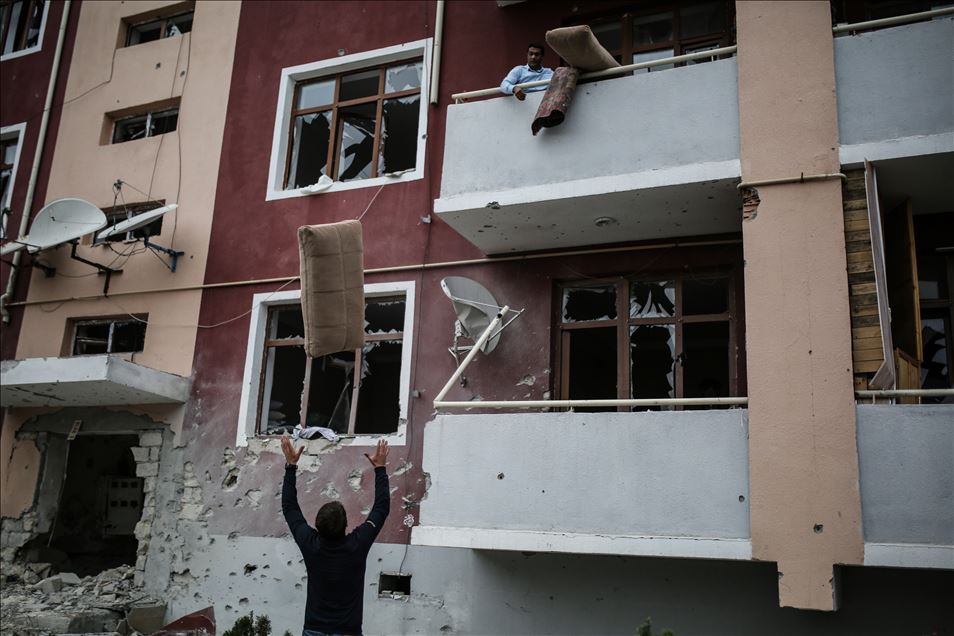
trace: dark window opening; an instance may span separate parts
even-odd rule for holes
[[[560,317],[560,357],[560,399],[655,399],[734,396],[737,390],[734,320],[734,275],[711,274],[662,280],[637,280],[617,279],[611,284],[563,287]],[[616,310],[617,302],[628,312],[618,316]],[[618,410],[614,407],[585,408],[589,410]]]
[[[187,11],[163,18],[146,21],[135,24],[130,24],[127,28],[126,46],[132,46],[188,33],[192,30],[194,11]]]
[[[107,218],[109,228],[133,217],[163,206],[165,201],[157,201],[148,203],[117,206],[103,210]],[[123,233],[112,235],[106,238],[104,242],[118,242],[139,240],[157,236],[161,234],[163,217],[160,217],[145,226]]]
[[[121,143],[161,135],[176,130],[179,111],[178,107],[125,117],[115,120],[112,138],[112,144]]]
[[[290,433],[296,425],[327,427],[340,434],[378,434],[396,432],[400,421],[400,382],[403,354],[403,333],[406,302],[403,296],[391,297],[371,297],[366,300],[365,324],[366,342],[362,349],[332,354],[313,359],[308,358],[304,351],[304,328],[300,305],[277,307],[270,310],[265,363],[263,367],[263,390],[260,432],[266,434]]]
[[[831,0],[833,25],[856,23],[924,12],[939,8],[952,6],[952,2],[948,0]]]
[[[130,448],[138,445],[138,437],[134,435],[81,435],[68,442],[64,436],[50,435],[43,481],[38,491],[37,507],[39,535],[19,552],[24,561],[52,563],[55,571],[73,572],[82,577],[97,574],[103,570],[135,563],[138,545],[134,532],[143,510],[143,479],[136,477],[136,464]]]
[[[410,596],[411,592],[411,574],[397,573],[387,573],[381,572],[379,576],[379,595],[384,596]]]
[[[10,211],[11,199],[13,184],[13,170],[15,165],[17,152],[19,141],[19,137],[14,137],[0,140],[0,207],[2,207],[3,220],[0,223],[0,238],[6,239],[6,218]]]
[[[285,188],[292,189],[313,185],[324,175],[338,181],[362,180],[416,168],[420,99],[423,65],[420,60],[380,66],[376,68],[300,82],[296,85],[289,130],[289,148],[285,171]]]
[[[734,3],[726,0],[685,0],[648,6],[639,4],[608,15],[599,15],[572,21],[576,23],[589,24],[598,40],[617,61],[624,65],[639,63],[729,46],[735,43],[735,26]],[[673,68],[672,64],[638,70],[637,73],[654,72]],[[703,58],[679,65],[698,64],[715,58]]]
[[[39,44],[40,31],[42,24],[45,0],[1,0],[0,5],[0,46],[0,51],[5,55],[33,47]]]
[[[105,354],[143,351],[146,328],[146,316],[136,319],[112,320],[114,319],[75,321],[73,325],[74,333],[73,340],[72,355],[82,355]]]

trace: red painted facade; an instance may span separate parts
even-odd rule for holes
[[[10,207],[11,213],[7,221],[7,234],[16,239],[20,223],[34,159],[64,5],[62,2],[52,2],[49,7],[40,50],[4,61],[0,65],[0,123],[3,127],[26,123],[25,136],[19,141],[22,145]],[[41,164],[31,208],[31,216],[44,206],[46,190],[64,96],[81,2],[73,2],[71,9],[49,121]],[[11,323],[4,324],[0,359],[14,359],[23,311],[15,306],[11,308]],[[27,266],[20,269],[12,303],[26,299],[31,269]],[[6,261],[0,264],[0,293],[5,290],[11,267]],[[21,264],[26,266],[30,257],[22,257]]]
[[[433,37],[435,2],[273,2],[243,4],[218,183],[206,279],[211,284],[297,275],[299,266],[296,231],[299,226],[357,218],[379,192],[377,186],[321,195],[266,202],[265,195],[281,68],[337,57],[341,48],[348,54]],[[639,273],[675,273],[718,266],[732,268],[741,276],[741,244],[705,248],[638,250],[592,255],[533,259],[368,275],[366,283],[414,280],[416,297],[411,388],[421,391],[421,398],[409,398],[407,446],[394,447],[389,464],[392,471],[407,460],[415,467],[393,481],[392,510],[381,540],[405,544],[410,538],[404,518],[410,513],[417,522],[417,503],[425,494],[425,479],[420,470],[424,424],[435,416],[431,401],[454,370],[454,361],[447,351],[453,336],[454,313],[439,284],[444,275],[468,276],[486,285],[501,303],[528,310],[510,327],[491,357],[479,357],[468,372],[469,386],[452,390],[449,399],[542,399],[553,390],[553,292],[558,281]],[[480,252],[433,215],[431,224],[421,222],[439,195],[446,110],[452,93],[494,86],[514,64],[523,63],[526,45],[575,15],[572,2],[536,3],[500,8],[493,2],[451,2],[446,5],[439,103],[429,107],[425,179],[383,187],[363,219],[366,269],[482,258]],[[246,449],[238,449],[235,466],[241,469],[237,486],[223,491],[226,472],[222,452],[234,445],[250,318],[245,317],[220,327],[202,330],[196,343],[194,395],[185,425],[185,440],[199,475],[208,473],[204,495],[214,512],[209,531],[257,536],[280,536],[286,531],[280,514],[279,493],[283,461],[277,453],[265,453],[254,462]],[[371,504],[371,469],[361,455],[367,447],[347,447],[321,456],[320,469],[299,479],[306,516],[311,516],[325,498],[318,494],[328,482],[336,484],[352,520]],[[274,291],[280,282],[208,289],[204,292],[199,323],[216,324],[249,310],[253,294]],[[262,489],[261,507],[254,512],[232,505],[249,489]],[[364,487],[358,494],[343,486],[354,467],[365,471]],[[742,297],[737,292],[736,341],[744,341]],[[533,375],[530,385],[517,383]]]

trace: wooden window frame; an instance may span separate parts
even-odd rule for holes
[[[143,348],[135,351],[124,351],[118,352],[112,351],[112,345],[113,335],[116,325],[143,323],[148,319],[147,314],[131,316],[92,318],[79,318],[70,320],[70,336],[68,347],[69,357],[79,357],[91,355],[108,355],[116,353],[138,353],[144,351],[145,335],[147,325],[143,324]],[[80,327],[91,325],[105,325],[109,326],[105,353],[91,354],[85,354],[75,353],[77,336]]]
[[[165,35],[170,21],[192,13],[194,21],[195,6],[193,5],[184,10],[180,10],[170,14],[159,17],[153,17],[146,19],[138,19],[127,23],[125,36],[123,39],[123,48],[136,46],[154,41],[159,41],[173,36]],[[160,37],[156,40],[151,40],[147,42],[130,43],[134,30],[151,24],[158,24],[160,27]],[[180,33],[180,35],[185,35],[185,33]]]
[[[7,34],[12,16],[12,6],[20,0],[0,0],[0,6],[4,7],[2,14],[2,22],[0,34],[0,55],[11,55],[20,51],[39,46],[43,33],[42,22],[43,18],[41,14],[41,25],[38,36],[38,40],[35,45],[27,46],[26,42],[29,32],[29,16],[33,15],[35,9],[39,7],[41,13],[46,10],[45,3],[49,0],[22,0],[25,11],[17,18],[24,21],[18,25],[18,30],[14,35],[15,41],[13,49],[9,53],[3,54],[2,51],[6,48],[7,40]]]
[[[287,146],[283,182],[283,188],[288,190],[291,167],[291,160],[295,147],[294,130],[297,117],[305,115],[331,111],[331,119],[329,127],[332,133],[325,165],[329,176],[334,181],[338,181],[339,169],[340,146],[343,130],[339,125],[338,117],[339,109],[376,102],[375,132],[371,162],[371,178],[378,177],[378,162],[381,149],[381,132],[383,113],[383,102],[388,99],[395,99],[421,94],[422,87],[389,93],[385,93],[387,68],[424,61],[421,56],[414,56],[409,58],[317,77],[307,80],[295,82],[287,133]],[[339,101],[341,80],[345,77],[356,74],[366,73],[375,70],[379,71],[377,94],[349,100]],[[334,80],[334,91],[332,103],[316,107],[301,109],[296,108],[302,87],[325,82]],[[425,108],[426,104],[420,104],[419,108]],[[360,181],[364,179],[353,179],[350,181]],[[422,75],[422,85],[426,79]]]
[[[616,22],[620,22],[621,34],[621,48],[608,52],[615,57],[619,56],[622,65],[633,64],[633,54],[663,50],[672,48],[674,56],[682,55],[688,49],[711,44],[718,48],[729,46],[735,43],[735,7],[734,2],[723,0],[725,7],[725,22],[723,30],[703,35],[684,38],[680,37],[681,20],[679,9],[696,3],[676,0],[648,5],[643,4],[617,10],[610,14],[604,13],[573,19],[571,24],[588,24],[592,26]],[[633,18],[668,12],[672,12],[672,39],[666,43],[657,43],[641,46],[633,46]],[[685,66],[685,61],[675,66]]]
[[[172,133],[178,131],[178,123],[180,114],[180,109],[177,102],[175,105],[167,107],[148,110],[144,112],[138,112],[117,117],[112,120],[112,127],[109,139],[110,145],[132,142]],[[116,136],[117,128],[123,121],[146,116],[145,133],[141,138],[121,141],[116,141]],[[166,132],[155,134],[151,134],[152,120],[153,116],[164,115],[174,111],[175,112],[176,122],[175,128]]]
[[[631,399],[630,327],[644,325],[674,325],[673,397],[684,398],[684,379],[683,366],[680,360],[684,352],[683,326],[687,324],[726,323],[729,331],[728,348],[729,397],[739,395],[739,349],[737,341],[738,310],[737,295],[740,275],[735,267],[707,270],[690,274],[662,273],[653,275],[604,277],[562,282],[556,285],[554,322],[556,335],[555,351],[558,371],[555,375],[555,393],[562,399],[569,399],[569,333],[578,330],[596,328],[616,327],[617,390],[616,399]],[[617,317],[613,319],[573,322],[563,322],[563,295],[565,289],[603,287],[615,285]],[[633,318],[629,317],[630,289],[633,282],[673,282],[675,312],[672,317]],[[686,280],[708,280],[727,277],[727,312],[715,314],[683,314],[682,291]],[[616,407],[618,412],[630,412],[632,407]]]
[[[255,436],[265,436],[269,434],[262,428],[262,413],[264,408],[266,384],[265,380],[268,369],[269,349],[285,347],[305,347],[305,338],[293,338],[271,339],[267,337],[271,330],[273,317],[279,312],[296,306],[300,307],[300,303],[279,304],[268,307],[265,330],[266,337],[263,343],[262,356],[263,363],[260,372],[256,414],[257,413]],[[300,418],[298,423],[305,429],[309,403],[312,366],[316,359],[306,356],[302,395],[300,405]],[[355,430],[360,392],[360,382],[355,382],[353,376],[350,380],[353,386],[347,433],[342,433],[351,436],[358,435]],[[365,343],[382,342],[400,342],[404,346],[406,324],[400,332],[381,334],[365,334]],[[404,303],[409,302],[408,295],[405,291],[396,293],[365,298],[365,303],[383,300],[400,298]],[[352,373],[360,372],[362,366],[363,348],[353,350],[355,361]],[[367,435],[393,435],[394,431],[367,433]]]

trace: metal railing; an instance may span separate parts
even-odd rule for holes
[[[714,57],[714,56],[734,54],[737,50],[737,46],[724,47],[688,54],[658,59],[581,74],[578,80],[596,79],[626,74],[634,71],[672,64]],[[467,99],[497,95],[503,95],[498,87],[454,94],[452,98],[457,104]],[[550,79],[516,85],[522,88],[529,88],[549,85]]]
[[[640,70],[723,55],[729,55],[737,52],[737,46],[732,46],[626,65],[580,75],[579,80],[596,79],[621,75]],[[849,24],[838,25],[832,28],[834,34],[859,31],[889,26],[896,26],[947,15],[954,15],[954,6],[910,14]],[[457,103],[473,98],[503,95],[498,87],[453,94],[452,99]],[[516,85],[522,88],[530,88],[549,85],[549,79]]]

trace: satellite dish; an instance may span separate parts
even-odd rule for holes
[[[99,232],[96,236],[96,241],[101,242],[112,236],[124,234],[148,225],[168,212],[175,210],[178,207],[176,203],[164,206],[153,209],[134,216],[115,225]]]
[[[452,302],[464,335],[476,340],[490,324],[501,308],[494,297],[485,287],[473,280],[463,277],[447,277],[441,280],[441,288]],[[481,350],[487,355],[498,345],[501,330],[497,330],[485,343]]]
[[[52,202],[41,209],[34,218],[28,235],[17,239],[16,245],[24,244],[31,254],[76,240],[85,235],[98,231],[107,224],[106,216],[99,208],[84,200],[75,198],[64,198]],[[18,251],[19,247],[11,248],[9,243],[3,250],[4,254]]]

